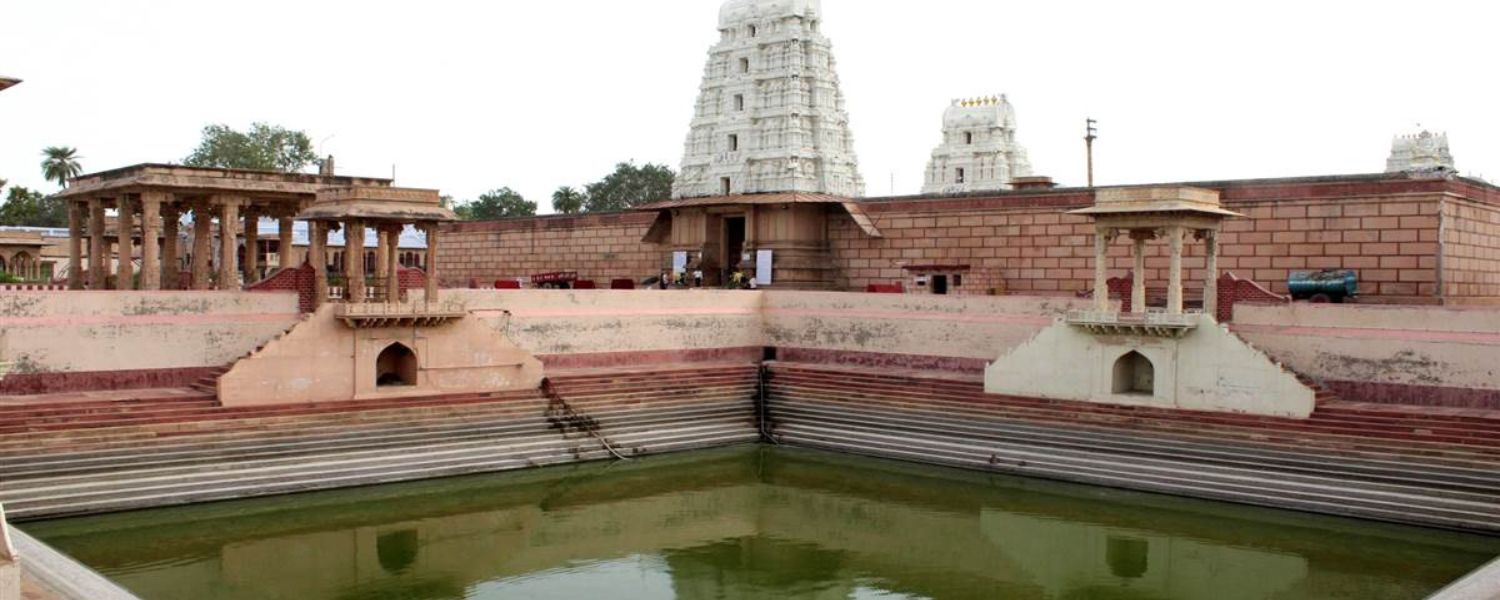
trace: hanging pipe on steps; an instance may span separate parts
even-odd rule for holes
[[[775,445],[781,445],[781,443],[772,432],[768,431],[768,402],[766,384],[766,380],[769,375],[769,368],[762,362],[758,367],[757,376],[758,392],[756,398],[758,429],[763,439],[768,441]]]
[[[558,394],[549,378],[544,377],[541,383],[541,390],[549,401],[548,413],[547,417],[550,423],[566,432],[570,428],[583,432],[597,440],[611,454],[619,460],[630,460],[614,448],[610,442],[601,434],[599,425],[593,418],[580,414],[574,409]]]

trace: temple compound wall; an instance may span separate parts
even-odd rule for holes
[[[1316,379],[1345,398],[1377,402],[1468,407],[1500,407],[1500,310],[1472,307],[1344,306],[1303,304],[1264,306],[1236,304],[1233,331],[1258,349],[1303,374]]]
[[[0,361],[12,363],[10,373],[0,380],[0,394],[40,393],[61,390],[184,386],[206,373],[244,356],[301,320],[296,293],[279,293],[160,291],[152,292],[49,291],[0,293]]]
[[[1247,215],[1226,222],[1220,235],[1220,268],[1284,294],[1290,271],[1346,268],[1358,272],[1362,301],[1380,303],[1500,304],[1500,190],[1489,184],[1461,178],[1413,178],[1402,175],[1351,176],[1196,183],[1190,185],[1219,191],[1225,208]],[[1094,191],[1087,189],[1052,189],[937,196],[862,199],[857,202],[882,235],[871,238],[849,215],[834,211],[828,217],[828,237],[837,289],[862,291],[872,284],[902,283],[909,293],[929,290],[915,284],[916,276],[947,275],[951,295],[1015,294],[1073,295],[1092,288],[1093,227],[1085,217],[1062,214],[1094,203]],[[466,285],[553,271],[577,271],[580,277],[604,282],[617,278],[643,279],[671,265],[668,247],[641,242],[651,224],[650,214],[627,213],[568,217],[544,217],[444,226],[451,242],[438,257],[448,285]],[[1187,281],[1202,282],[1203,244],[1189,243],[1185,265]],[[1111,277],[1125,276],[1130,266],[1129,243],[1111,245]],[[1163,248],[1152,247],[1146,263],[1150,280],[1164,281],[1168,261]]]
[[[709,361],[753,362],[768,359],[900,369],[943,370],[979,376],[991,362],[1032,340],[1071,311],[1088,308],[1089,299],[1033,296],[969,297],[779,291],[444,290],[444,298],[467,305],[471,323],[541,360],[544,370]],[[17,292],[0,296],[0,362],[13,362],[14,370],[0,382],[0,394],[22,394],[64,389],[106,389],[183,386],[258,349],[273,353],[279,335],[304,321],[292,293],[122,292]],[[1500,406],[1500,310],[1486,307],[1237,304],[1229,331],[1293,371],[1319,381],[1348,400],[1454,406]],[[341,352],[352,352],[346,335],[326,344]]]

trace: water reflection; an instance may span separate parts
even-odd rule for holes
[[[929,598],[1240,600],[1356,599],[1418,599],[1499,553],[1500,542],[1488,538],[793,450],[749,447],[689,455],[37,523],[25,528],[151,600],[469,600],[581,598],[745,600],[779,598],[882,600]]]

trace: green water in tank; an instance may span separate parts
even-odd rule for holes
[[[1500,554],[1500,539],[784,448],[748,446],[678,455],[32,523],[23,528],[149,600],[750,599],[1006,599],[1105,600],[1419,599]]]

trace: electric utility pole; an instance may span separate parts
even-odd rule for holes
[[[1097,136],[1097,121],[1092,118],[1086,118],[1086,137],[1084,138],[1086,142],[1087,162],[1087,181],[1090,188],[1094,187],[1093,143]]]

